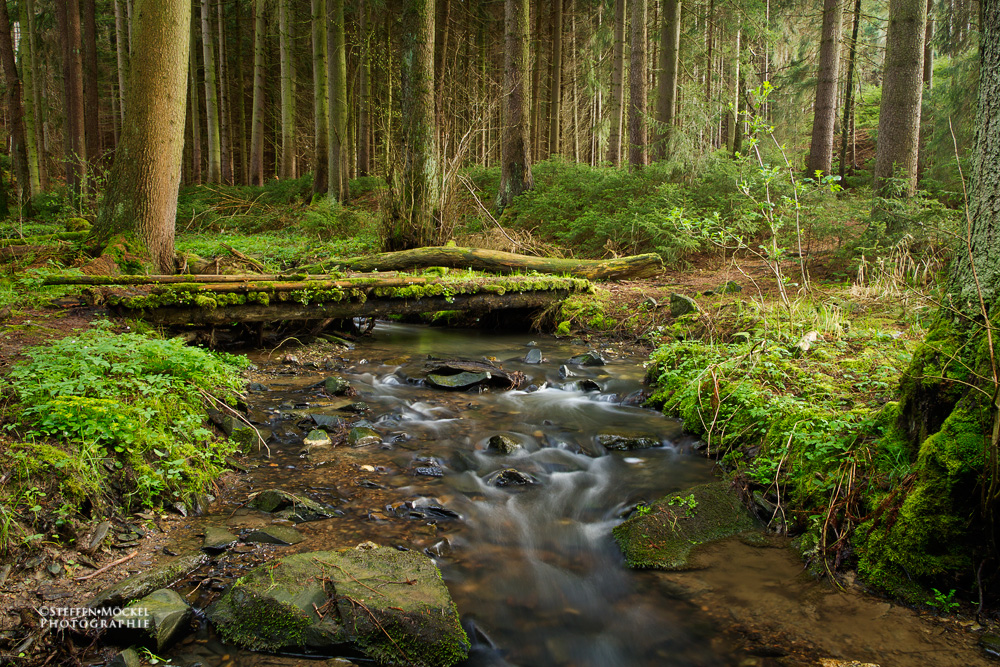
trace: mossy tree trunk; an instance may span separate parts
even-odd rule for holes
[[[34,4],[29,0],[23,0],[19,4],[19,20],[22,32],[19,42],[19,52],[24,88],[24,125],[31,193],[33,195],[42,191],[42,162],[39,158],[39,149],[42,143],[38,140],[41,124],[36,119],[35,91],[40,82],[37,76],[37,48],[35,44],[34,25]]]
[[[402,112],[400,129],[403,139],[405,156],[401,179],[388,223],[386,246],[388,250],[399,250],[429,245],[434,242],[437,232],[437,212],[440,194],[439,172],[436,139],[434,98],[434,40],[435,0],[406,0],[403,12],[402,56],[400,60],[401,83],[399,97]]]
[[[914,482],[898,502],[874,510],[872,520],[862,530],[859,568],[875,583],[894,592],[913,593],[913,582],[925,585],[974,585],[977,571],[990,580],[981,585],[996,585],[1000,491],[998,368],[1000,354],[1000,258],[996,251],[1000,231],[1000,96],[1000,0],[983,0],[979,102],[971,195],[966,238],[958,246],[948,293],[935,322],[902,379],[897,438],[912,445]]]
[[[106,244],[117,236],[133,243],[132,251],[141,250],[161,272],[172,273],[174,269],[174,230],[184,137],[191,13],[191,3],[187,0],[137,0],[135,4],[131,82],[127,102],[128,113],[92,236],[96,241]]]
[[[533,187],[527,119],[525,112],[528,69],[528,27],[529,5],[528,0],[505,0],[505,47],[504,114],[500,188],[497,197],[497,206],[501,210],[508,205],[521,193]]]
[[[21,85],[17,70],[6,3],[0,3],[0,63],[3,69],[3,77],[6,89],[6,103],[9,121],[8,129],[11,137],[11,152],[14,169],[17,179],[21,202],[25,204],[31,195],[31,179],[29,170],[28,155],[26,149],[21,96]]]

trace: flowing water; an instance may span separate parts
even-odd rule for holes
[[[642,387],[642,359],[610,357],[606,366],[568,367],[579,377],[563,377],[559,367],[588,348],[546,338],[537,340],[545,361],[529,365],[522,360],[534,344],[527,335],[498,335],[381,323],[357,348],[336,360],[337,373],[350,381],[369,410],[360,415],[382,434],[383,444],[360,448],[338,447],[328,454],[300,455],[305,415],[321,413],[332,404],[314,385],[330,373],[306,369],[265,379],[269,390],[255,394],[253,415],[272,430],[270,459],[242,480],[249,490],[278,487],[335,505],[341,517],[298,525],[308,539],[295,547],[277,547],[271,554],[345,547],[369,540],[433,553],[462,616],[484,634],[475,637],[478,664],[552,665],[722,665],[735,664],[691,606],[672,599],[647,575],[627,570],[610,531],[632,505],[711,479],[711,462],[691,452],[678,424],[654,411],[628,404]],[[496,359],[505,370],[525,373],[532,387],[515,391],[455,392],[429,388],[417,382],[430,358]],[[179,664],[267,664],[267,657],[241,653],[205,638],[183,645],[172,654]],[[195,520],[193,532],[206,523],[226,523],[234,532],[270,519],[238,506],[238,497],[219,513]],[[599,434],[630,434],[656,438],[660,447],[609,453],[597,443]],[[508,467],[533,476],[537,484],[502,488],[486,483],[491,474]],[[523,444],[511,455],[499,455],[486,451],[487,440],[501,433]],[[424,512],[406,512],[403,500]]]

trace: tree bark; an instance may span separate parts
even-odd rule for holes
[[[225,3],[219,0],[217,4],[218,34],[219,45],[218,54],[219,113],[220,147],[221,154],[220,165],[221,180],[228,184],[234,184],[233,169],[233,155],[231,137],[231,119],[229,93],[229,81],[227,59],[228,50],[226,46],[226,25],[224,9]]]
[[[434,40],[435,0],[404,0],[400,97],[402,132],[404,139],[404,162],[397,200],[393,203],[394,209],[390,217],[385,245],[392,251],[428,245],[437,238],[437,215],[440,190],[434,107]]]
[[[830,173],[832,166],[833,145],[836,114],[836,102],[839,73],[841,35],[842,29],[842,11],[841,0],[824,0],[818,78],[814,108],[814,115],[810,150],[807,169],[807,176],[812,177],[818,172],[825,175]]]
[[[81,54],[82,58],[83,92],[86,112],[84,116],[86,151],[88,161],[92,164],[96,164],[102,149],[102,139],[100,131],[100,113],[97,50],[96,13],[95,0],[82,0],[82,45]],[[95,187],[95,183],[88,183],[90,190]]]
[[[447,246],[443,247],[427,247],[353,258],[332,260],[298,270],[309,272],[324,271],[334,266],[341,266],[354,271],[406,271],[437,266],[459,269],[470,268],[474,270],[506,274],[528,271],[557,274],[567,274],[574,277],[595,280],[615,280],[648,278],[661,274],[664,269],[661,257],[653,253],[606,260],[588,260],[536,257],[498,251],[475,248]]]
[[[661,27],[659,67],[659,78],[657,104],[657,121],[659,125],[657,135],[657,153],[661,160],[670,157],[669,144],[674,118],[678,80],[680,45],[682,0],[665,0]]]
[[[331,104],[330,117],[330,133],[328,163],[329,167],[329,177],[328,194],[332,200],[347,202],[349,176],[347,156],[348,152],[348,103],[344,9],[344,0],[330,0],[331,6],[328,33],[330,66],[329,71],[329,88]]]
[[[525,113],[528,69],[528,27],[529,5],[528,0],[505,0],[505,64],[504,87],[504,115],[500,186],[497,197],[497,206],[501,211],[523,192],[533,187],[527,117]]]
[[[550,156],[558,155],[561,149],[560,142],[562,67],[562,34],[563,0],[552,0],[552,28],[551,51],[552,55],[550,64],[551,68],[550,89],[548,152]]]
[[[861,0],[855,0],[853,15],[853,22],[851,42],[848,59],[848,67],[845,85],[845,98],[841,134],[841,141],[839,165],[839,174],[842,180],[846,176],[847,162],[847,146],[850,133],[851,120],[854,110],[854,77],[857,53],[857,45],[860,22],[861,8]],[[851,168],[855,167],[852,160]]]
[[[40,142],[38,140],[38,130],[40,126],[36,119],[35,98],[35,87],[42,84],[36,77],[36,55],[34,43],[34,5],[28,0],[23,0],[19,4],[19,21],[21,28],[21,38],[19,42],[20,59],[24,86],[23,94],[24,110],[23,121],[29,177],[30,192],[32,196],[41,192],[41,166],[42,161],[39,157]]]
[[[86,176],[86,150],[82,83],[81,30],[78,0],[66,0],[57,4],[56,12],[62,36],[65,113],[65,165],[66,183],[72,197],[78,201],[82,193],[82,189]]]
[[[929,89],[933,87],[933,83],[934,52],[932,42],[934,31],[934,21],[932,12],[933,8],[933,0],[927,0],[927,15],[924,44],[923,79],[923,83]]]
[[[198,93],[197,60],[197,52],[196,48],[198,31],[194,21],[192,21],[190,31],[189,60],[189,115],[192,134],[191,147],[192,171],[191,175],[194,183],[198,184],[202,183],[202,144],[200,106],[200,101]]]
[[[105,244],[120,236],[130,238],[142,245],[155,266],[165,273],[174,272],[174,230],[183,146],[190,35],[191,3],[187,0],[137,0],[135,9],[134,46],[131,75],[132,81],[127,100],[129,120],[124,126],[92,236],[97,241]]]
[[[312,0],[312,45],[314,100],[314,130],[313,195],[327,192],[328,187],[329,100],[328,89],[327,30],[327,0]]]
[[[129,30],[126,24],[127,18],[127,11],[124,5],[124,0],[112,0],[114,4],[115,21],[116,52],[118,69],[119,95],[119,111],[122,123],[124,123],[126,112],[125,103],[128,86],[129,52]]]
[[[543,15],[542,6],[538,5],[535,10],[535,19],[533,39],[532,38],[534,56],[532,68],[531,97],[531,104],[532,160],[542,160],[541,153],[541,138],[542,134],[541,121],[541,96],[540,92],[541,82],[541,60]]]
[[[207,183],[219,183],[221,179],[221,145],[215,57],[214,38],[212,27],[211,0],[201,0],[201,29],[206,105],[206,119],[208,154],[208,162]]]
[[[249,179],[250,184],[262,186],[264,182],[263,155],[264,149],[264,99],[265,15],[264,0],[254,0],[254,59],[253,90],[251,120],[250,164]]]
[[[368,176],[371,169],[371,102],[371,46],[373,37],[370,33],[368,18],[368,8],[366,0],[360,0],[358,9],[360,50],[359,54],[358,97],[357,144],[357,169],[359,178]]]
[[[900,196],[911,197],[916,192],[920,118],[921,112],[924,39],[926,23],[926,0],[890,0],[882,94],[879,112],[878,140],[874,173],[876,195],[884,197]]]
[[[284,179],[295,178],[296,173],[295,162],[295,88],[294,65],[292,51],[292,38],[289,0],[278,0],[280,69],[281,143],[280,178]]]
[[[623,124],[624,94],[624,44],[626,0],[615,0],[614,37],[612,75],[612,95],[610,113],[611,122],[607,160],[614,166],[619,166],[621,158],[621,140]]]
[[[647,0],[632,0],[631,22],[628,125],[629,133],[629,164],[634,169],[640,169],[646,164],[646,130],[645,123],[646,101],[646,28]]]
[[[17,180],[19,206],[25,205],[31,197],[31,179],[28,162],[23,121],[23,110],[21,98],[21,83],[18,75],[14,53],[11,29],[6,3],[0,1],[0,65],[2,65],[5,88],[5,101],[9,118],[8,129],[11,139],[11,152],[13,165]]]

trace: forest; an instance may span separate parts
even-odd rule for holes
[[[182,624],[240,649],[331,655],[330,644],[312,644],[329,604],[347,598],[381,631],[374,637],[339,630],[337,644],[383,664],[479,664],[480,651],[524,664],[601,664],[504,647],[503,623],[469,626],[458,570],[474,559],[438,547],[473,542],[448,523],[504,486],[549,487],[560,467],[475,468],[483,454],[530,458],[548,448],[645,464],[646,449],[684,444],[749,518],[691,535],[719,498],[695,484],[624,491],[607,509],[605,538],[625,553],[614,567],[678,572],[670,540],[715,544],[721,536],[787,547],[812,577],[857,596],[878,596],[913,612],[904,625],[931,617],[945,629],[957,663],[1000,655],[1000,0],[0,0],[0,664],[94,664],[144,645],[146,664],[189,664],[174,629],[119,641],[101,635],[48,633],[38,600],[69,607],[156,605],[183,593]],[[683,427],[684,437],[609,430],[607,423],[568,444],[555,416],[516,430],[501,413],[463,437],[472,453],[433,453],[399,443],[431,443],[388,406],[387,384],[419,387],[409,407],[441,404],[465,419],[457,396],[546,391],[596,392],[645,425],[646,412]],[[311,608],[254,629],[233,599],[254,588],[249,566],[288,567],[277,579],[326,581]],[[755,665],[815,665],[835,651],[789,619],[780,631],[726,621],[736,656],[764,656]],[[367,556],[344,556],[357,543],[370,544],[392,575],[416,583],[421,566],[366,540],[429,556],[448,584],[367,609],[354,592],[333,594],[372,576]],[[380,364],[396,368],[376,383],[360,367],[381,351],[379,331],[427,332],[442,345],[465,331],[537,337],[514,357],[479,350],[478,333],[456,347],[461,359],[421,339]],[[246,507],[296,526],[315,551],[313,565],[246,537],[255,524],[232,522]],[[392,492],[409,484],[370,481],[395,469],[417,478],[477,473],[477,491],[426,491],[404,511]],[[306,478],[266,477],[262,469],[331,466],[330,478],[362,490],[326,499]],[[433,640],[405,635],[415,599],[444,597]],[[353,517],[340,542],[324,541],[301,526]],[[158,582],[130,596],[108,597],[112,576]],[[891,650],[858,642],[846,658],[894,663]],[[616,393],[614,371],[642,375],[642,387]],[[434,539],[395,523],[430,518]],[[618,664],[655,664],[655,646]],[[433,498],[461,492],[464,511]],[[183,542],[205,537],[196,563]],[[282,497],[264,509],[253,503],[268,492]]]

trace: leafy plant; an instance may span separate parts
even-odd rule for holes
[[[929,599],[928,604],[943,613],[951,614],[960,607],[960,603],[954,600],[956,589],[951,589],[948,593],[944,593],[936,588],[932,588],[933,597]]]

